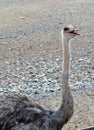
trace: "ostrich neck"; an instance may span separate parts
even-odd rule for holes
[[[60,121],[62,125],[62,126],[69,120],[73,113],[74,107],[73,108],[74,104],[73,99],[70,91],[69,82],[69,77],[70,61],[70,49],[69,51],[70,47],[69,44],[70,44],[68,39],[65,39],[62,35],[62,41],[63,39],[62,43],[63,47],[63,66],[62,81],[62,99],[61,104],[59,108],[54,114],[52,119],[57,119],[59,123]]]
[[[69,82],[69,77],[70,61],[70,46],[69,39],[65,39],[62,35],[62,41],[63,39],[62,43],[63,47],[63,65],[62,80],[62,99],[61,104],[59,108],[54,114],[52,117],[52,121],[51,119],[52,122],[54,118],[55,119],[59,121],[57,122],[61,122],[62,126],[61,124],[61,127],[69,120],[73,113],[74,108],[73,105],[74,107],[74,102],[70,91]]]
[[[69,84],[69,78],[70,64],[70,56],[71,58],[70,51],[70,43],[69,39],[67,39],[63,37],[62,39],[63,41],[62,40],[63,52],[63,66],[62,79],[62,87],[63,91],[62,96],[64,97],[66,93],[67,95],[70,91]]]
[[[58,112],[59,112],[60,115],[61,113],[61,119],[65,119],[65,122],[69,120],[69,118],[72,116],[73,112],[73,108],[74,110],[73,105],[74,105],[72,96],[70,91],[69,82],[69,78],[70,64],[70,56],[71,58],[70,51],[70,43],[69,39],[67,39],[63,37],[62,39],[63,41],[62,40],[63,52],[63,65],[62,80],[62,100],[60,108]]]

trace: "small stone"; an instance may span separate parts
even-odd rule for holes
[[[3,92],[3,90],[4,89],[0,88],[0,92]]]
[[[9,65],[9,62],[7,61],[4,62],[8,65]]]
[[[7,45],[7,42],[2,42],[4,43],[0,43],[2,45]]]
[[[50,90],[50,92],[54,92],[54,90]]]
[[[0,40],[1,39],[5,39],[6,37],[5,36],[1,36]]]
[[[20,17],[20,19],[24,19],[24,17]]]
[[[25,80],[25,77],[22,77],[22,80]]]
[[[39,94],[39,92],[37,91],[35,91],[35,94]]]
[[[84,61],[84,59],[80,58],[79,61],[80,62]]]

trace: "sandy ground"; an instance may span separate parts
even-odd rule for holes
[[[7,64],[13,61],[17,60],[21,58],[27,61],[40,58],[41,57],[51,60],[62,56],[61,49],[61,42],[60,31],[62,27],[68,24],[71,24],[77,26],[80,30],[81,36],[74,40],[73,44],[72,45],[72,54],[75,60],[77,60],[85,56],[86,56],[93,62],[87,66],[92,66],[93,78],[93,79],[92,83],[94,87],[94,30],[94,1],[92,0],[56,0],[27,0],[29,1],[19,2],[4,2],[0,3],[0,71],[4,71],[4,70],[7,66]],[[66,130],[77,130],[85,127],[94,125],[94,91],[88,91],[91,90],[88,85],[88,89],[86,89],[82,91],[72,91],[75,103],[75,107],[74,114],[70,121],[68,123],[63,129]],[[40,102],[46,106],[52,108],[56,108],[60,102],[59,102],[61,97],[59,93],[52,93],[54,94],[49,94],[49,96],[39,97],[35,97],[38,101],[40,97]]]

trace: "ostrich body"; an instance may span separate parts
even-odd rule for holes
[[[73,99],[70,91],[69,84],[69,76],[70,58],[70,53],[69,48],[70,40],[78,34],[74,27],[72,26],[67,26],[69,27],[65,27],[62,32],[62,37],[63,53],[63,57],[64,61],[63,65],[64,65],[63,69],[62,78],[62,99],[61,104],[58,110],[56,111],[48,110],[44,108],[38,104],[33,102],[28,98],[25,96],[16,94],[10,95],[4,95],[1,97],[0,98],[0,130],[61,130],[64,125],[65,124],[66,124],[71,117],[73,113],[74,107]]]

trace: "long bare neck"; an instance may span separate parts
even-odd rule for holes
[[[70,65],[70,44],[68,39],[63,38],[62,40],[63,52],[63,66],[64,64],[63,69],[63,70],[64,75],[65,73],[69,73]]]
[[[63,35],[62,33],[62,40],[63,54],[63,66],[62,79],[62,90],[63,88],[62,93],[62,97],[63,99],[65,95],[70,93],[69,82],[69,78],[70,64],[70,56],[71,58],[70,49],[70,44],[69,39],[66,39]]]
[[[68,121],[71,117],[73,113],[74,107],[73,108],[74,104],[73,99],[70,91],[69,82],[69,77],[70,61],[70,52],[69,39],[66,39],[63,34],[62,32],[62,38],[63,54],[63,64],[62,79],[62,99],[61,104],[59,108],[54,114],[52,117],[52,122],[54,118],[55,119],[59,121],[57,122],[61,122],[61,128],[62,128],[64,124],[68,122]]]
[[[63,64],[62,79],[62,100],[61,105],[58,111],[59,115],[61,115],[61,119],[63,123],[65,123],[69,120],[73,113],[74,108],[73,105],[74,107],[74,102],[70,91],[69,82],[69,78],[70,64],[70,56],[71,58],[70,51],[70,43],[69,39],[66,39],[63,34],[62,32],[62,40],[63,54]]]
[[[63,54],[63,65],[62,80],[62,99],[60,107],[54,114],[52,117],[53,117],[52,120],[52,122],[54,118],[55,119],[59,121],[57,122],[61,122],[61,129],[66,122],[67,124],[68,119],[69,120],[73,113],[74,107],[73,108],[74,104],[73,99],[70,91],[69,82],[69,77],[70,61],[70,47],[69,43],[70,44],[68,39],[64,38],[63,33],[62,34],[62,38]]]

